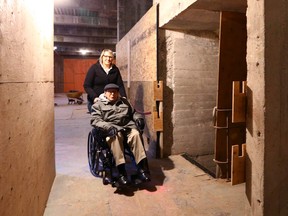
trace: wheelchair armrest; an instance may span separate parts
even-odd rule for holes
[[[99,127],[93,126],[92,132],[94,136],[101,137],[102,138],[106,138],[107,137],[107,133],[104,129]]]

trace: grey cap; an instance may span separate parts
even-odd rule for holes
[[[109,84],[108,84],[104,87],[104,91],[108,90],[109,89],[115,89],[119,90],[119,86],[115,84],[111,83]]]

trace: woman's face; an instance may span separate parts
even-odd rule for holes
[[[103,58],[102,61],[103,59],[103,64],[110,67],[112,64],[114,58],[113,55],[112,55],[108,52],[104,52]]]

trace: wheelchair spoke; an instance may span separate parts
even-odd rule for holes
[[[91,132],[89,132],[88,139],[87,148],[88,146],[87,150],[88,156],[88,160],[90,171],[94,176],[95,172],[94,174],[95,158],[95,151],[96,147],[95,145],[93,136]]]
[[[87,149],[88,157],[88,162],[90,171],[94,177],[100,177],[103,170],[102,163],[101,159],[100,158],[103,150],[99,149],[99,145],[96,139],[95,138],[95,134],[94,134],[91,132],[89,132],[88,137]]]
[[[95,162],[94,167],[95,172],[99,170],[99,157],[100,151],[97,150],[94,158]]]

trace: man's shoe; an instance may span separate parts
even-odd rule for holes
[[[143,182],[147,182],[151,181],[150,176],[149,168],[148,163],[148,162],[147,158],[142,159],[137,165],[138,169],[138,178]]]
[[[150,178],[150,174],[149,173],[142,170],[139,170],[138,175],[139,179],[143,182],[149,182],[152,180]]]
[[[122,175],[120,175],[118,180],[117,181],[120,186],[124,186],[129,184],[129,182],[126,176]]]

